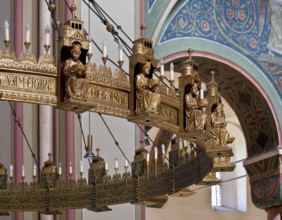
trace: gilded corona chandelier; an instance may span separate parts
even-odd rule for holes
[[[227,146],[235,140],[227,132],[224,111],[224,107],[218,85],[214,79],[215,72],[211,72],[211,81],[205,84],[200,78],[200,67],[192,58],[193,51],[189,48],[187,60],[182,63],[181,75],[178,79],[178,89],[174,87],[174,69],[172,63],[170,67],[171,78],[169,86],[165,85],[164,64],[155,60],[152,40],[145,37],[145,25],[141,26],[142,36],[133,42],[132,53],[129,57],[129,77],[122,68],[123,62],[123,52],[120,46],[119,68],[113,70],[107,66],[108,59],[106,46],[103,47],[103,65],[99,66],[92,62],[91,46],[92,40],[84,28],[83,21],[75,17],[75,6],[71,6],[74,17],[57,29],[61,32],[58,41],[58,59],[55,64],[55,58],[49,53],[50,43],[50,29],[46,28],[45,54],[41,55],[38,60],[29,50],[30,42],[29,36],[30,32],[28,26],[24,44],[26,48],[18,58],[10,49],[9,24],[5,22],[5,48],[0,51],[0,87],[1,99],[48,105],[79,114],[88,111],[120,117],[137,124],[154,126],[176,135],[167,158],[161,145],[151,149],[152,158],[144,147],[136,150],[134,158],[130,165],[127,162],[122,170],[116,161],[115,172],[112,176],[108,174],[108,165],[103,158],[103,153],[98,148],[95,154],[92,153],[92,135],[88,136],[87,152],[86,156],[90,161],[90,166],[86,174],[81,165],[79,178],[67,180],[62,179],[62,167],[53,163],[51,153],[37,177],[37,167],[34,167],[33,181],[29,183],[25,182],[24,166],[22,172],[22,183],[16,184],[13,179],[13,166],[7,167],[0,163],[0,213],[5,214],[12,211],[39,211],[46,214],[55,214],[61,210],[86,208],[93,211],[106,211],[111,209],[107,206],[123,203],[139,204],[154,207],[162,207],[162,196],[171,195],[185,196],[190,193],[184,189],[193,184],[214,184],[220,182],[215,176],[215,172],[232,171],[235,166],[229,162],[232,155],[232,149]],[[48,9],[52,12],[56,11],[54,5],[50,4]],[[72,177],[73,172],[71,164],[67,173]],[[108,28],[109,32],[115,29]]]

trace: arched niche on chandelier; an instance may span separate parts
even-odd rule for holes
[[[181,72],[180,65],[188,56],[187,51],[191,47],[194,51],[191,57],[200,63],[200,76],[203,81],[208,82],[211,78],[209,72],[213,69],[216,73],[215,78],[218,82],[223,96],[235,111],[243,128],[243,131],[246,138],[248,158],[249,157],[277,148],[282,142],[282,119],[281,96],[279,87],[273,77],[258,65],[258,60],[254,57],[247,53],[241,53],[227,44],[226,45],[200,35],[176,35],[169,40],[163,41],[162,39],[168,27],[171,27],[173,18],[181,13],[181,8],[190,1],[181,2],[172,0],[168,2],[148,1],[141,1],[144,5],[143,9],[144,13],[145,23],[149,24],[145,36],[153,40],[154,53],[157,60],[163,58],[166,64],[166,70],[169,70],[169,66],[170,62],[175,62],[175,71]],[[186,29],[187,32],[193,31],[193,23],[191,23],[191,29]]]
[[[223,59],[210,54],[195,51],[193,54],[193,59],[200,64],[200,76],[201,80],[207,83],[211,80],[211,71],[215,71],[215,80],[218,84],[222,96],[228,103],[231,106],[239,120],[246,140],[248,158],[269,151],[276,149],[281,143],[281,134],[279,120],[277,113],[268,95],[255,79],[247,72],[238,66]],[[167,64],[164,69],[169,69],[170,62],[173,62],[175,67],[175,72],[181,72],[182,63],[187,57],[187,55],[180,57],[174,54],[165,58]]]

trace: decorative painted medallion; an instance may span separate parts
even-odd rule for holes
[[[282,37],[281,39],[282,25],[281,9],[278,5],[280,1],[232,0],[228,1],[224,0],[217,0],[213,1],[207,0],[191,0],[185,2],[170,20],[165,30],[160,38],[159,45],[175,39],[192,37],[195,38],[202,38],[211,41],[217,42],[231,48],[236,51],[242,54],[253,62],[259,69],[268,74],[265,74],[274,85],[282,100],[282,67],[281,63],[282,55]]]

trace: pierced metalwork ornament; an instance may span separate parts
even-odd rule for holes
[[[207,92],[199,76],[199,64],[192,59],[192,49],[188,50],[189,57],[183,64],[182,74],[179,78],[178,96],[171,80],[168,92],[164,85],[163,77],[153,78],[152,74],[157,66],[157,61],[154,56],[153,41],[144,36],[145,26],[141,26],[142,36],[133,43],[132,54],[129,59],[129,79],[121,68],[123,63],[119,62],[119,68],[113,71],[107,65],[107,55],[103,55],[103,65],[99,66],[91,62],[91,54],[89,50],[90,42],[86,31],[83,27],[83,22],[74,16],[62,26],[58,26],[61,34],[58,51],[60,55],[58,67],[53,65],[53,57],[48,54],[49,47],[45,46],[46,54],[41,56],[38,63],[33,55],[28,51],[29,43],[25,43],[26,49],[17,62],[13,51],[8,50],[10,42],[6,42],[6,49],[0,51],[0,89],[1,99],[51,105],[62,109],[79,113],[91,111],[125,118],[132,122],[145,125],[155,126],[165,130],[170,138],[174,134],[186,141],[183,147],[173,147],[169,153],[169,160],[159,159],[148,161],[145,149],[136,150],[131,172],[126,166],[123,172],[116,166],[115,174],[111,176],[105,168],[105,163],[98,150],[96,156],[91,153],[92,160],[88,174],[88,182],[83,177],[83,172],[80,172],[80,178],[76,180],[63,180],[51,158],[45,163],[38,181],[34,175],[32,183],[26,183],[24,177],[19,185],[14,184],[12,176],[8,182],[5,169],[0,163],[0,214],[9,211],[39,211],[46,214],[54,214],[64,209],[85,208],[94,211],[107,211],[112,210],[107,206],[123,203],[142,204],[151,207],[160,207],[165,204],[168,195],[189,196],[190,192],[185,188],[195,183],[208,184],[220,182],[214,176],[213,172],[217,170],[224,171],[235,169],[228,159],[233,155],[232,148],[227,146],[235,140],[226,131],[224,114],[218,114],[217,107],[223,107],[217,84],[212,76],[211,82],[207,84]],[[50,5],[49,10],[54,11],[54,6]],[[76,8],[72,6],[73,16]],[[215,121],[216,116],[221,119]]]

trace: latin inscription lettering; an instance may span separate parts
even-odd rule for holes
[[[123,106],[126,107],[128,107],[128,95],[129,94],[116,91],[106,89],[98,87],[92,86],[91,86],[88,91],[88,98],[93,99],[97,99],[101,101],[110,103]]]
[[[159,114],[168,119],[176,124],[177,124],[177,110],[168,106],[162,105],[160,105],[159,108]]]
[[[35,76],[12,75],[1,75],[0,78],[0,86],[7,87],[9,87],[23,89],[42,92],[55,92],[55,79],[40,78],[36,78]]]

